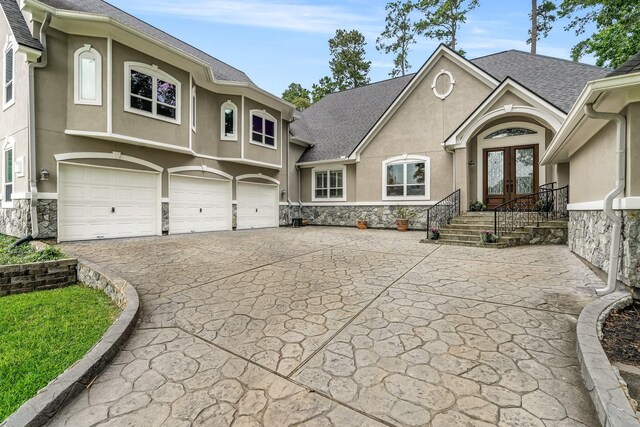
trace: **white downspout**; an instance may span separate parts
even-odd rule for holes
[[[37,209],[38,201],[37,177],[36,164],[36,140],[35,111],[35,69],[40,69],[46,67],[48,62],[47,41],[47,32],[52,16],[50,12],[47,12],[44,20],[41,26],[39,38],[43,48],[40,62],[31,62],[28,67],[29,71],[29,144],[28,149],[29,167],[30,205],[31,227],[31,238],[36,239],[39,233]]]
[[[591,118],[611,121],[615,121],[617,125],[616,171],[615,188],[604,198],[604,213],[613,223],[611,244],[609,264],[607,286],[603,289],[595,290],[598,295],[606,295],[615,291],[617,280],[617,273],[620,256],[619,251],[621,239],[622,225],[622,220],[615,213],[613,209],[613,200],[624,191],[626,180],[626,117],[620,114],[612,113],[596,112],[593,108],[593,104],[587,104],[584,108],[586,115]]]

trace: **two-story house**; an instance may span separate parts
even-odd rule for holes
[[[0,233],[18,236],[57,237],[59,241],[159,235],[163,232],[180,233],[278,226],[280,203],[285,203],[289,169],[288,135],[294,107],[257,86],[244,73],[100,0],[75,1],[65,0],[1,0],[3,15],[0,19],[0,36],[4,41],[3,60],[4,84],[0,125],[2,132],[2,207],[0,211]]]

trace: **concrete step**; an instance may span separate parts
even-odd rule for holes
[[[439,240],[450,241],[472,241],[479,242],[481,241],[481,237],[479,233],[476,234],[472,233],[459,233],[441,232]],[[517,245],[520,241],[520,237],[516,235],[504,235],[499,240],[505,242],[511,246]]]
[[[507,242],[500,242],[492,244],[484,244],[479,241],[471,241],[449,240],[441,240],[443,239],[435,240],[425,239],[421,241],[423,243],[445,245],[457,246],[474,247],[480,247],[500,249],[505,248],[510,246]]]

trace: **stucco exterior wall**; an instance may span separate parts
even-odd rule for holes
[[[246,159],[263,162],[275,165],[280,165],[282,161],[282,147],[286,147],[287,135],[283,137],[281,116],[280,112],[256,102],[248,98],[245,98],[245,103],[243,132],[245,132],[244,145],[244,154]],[[264,111],[272,116],[276,119],[276,149],[266,146],[255,144],[251,142],[251,125],[250,110],[257,110]]]
[[[626,193],[627,197],[640,197],[640,167],[637,165],[640,165],[640,101],[632,104],[628,105],[627,110],[628,127],[627,131],[628,135],[627,172],[628,179]]]

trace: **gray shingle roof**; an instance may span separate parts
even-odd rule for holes
[[[291,126],[291,133],[305,141],[315,143],[315,146],[305,151],[300,160],[304,162],[332,159],[337,159],[343,156],[349,156],[359,143],[389,107],[409,82],[414,74],[406,76],[383,81],[365,86],[328,95],[300,114],[300,119],[293,122]]]
[[[514,50],[510,50],[470,60],[470,61],[500,81],[510,77],[522,84],[527,88],[565,112],[569,111],[588,81],[605,77],[610,70],[586,64],[578,63],[572,61],[540,55],[535,55],[525,52]]]
[[[36,39],[32,37],[30,30],[18,5],[16,0],[0,0],[0,4],[8,21],[17,43],[24,46],[41,51],[42,47],[41,43]]]
[[[39,0],[44,4],[57,9],[106,16],[118,22],[143,33],[161,42],[171,46],[183,52],[198,58],[211,66],[216,79],[220,80],[247,83],[253,83],[245,73],[170,35],[113,6],[106,2],[99,0]]]
[[[611,73],[606,76],[611,77],[616,76],[638,72],[640,72],[640,52],[630,58],[623,64]]]
[[[301,157],[300,162],[306,162],[336,159],[349,156],[410,81],[413,75],[388,80],[362,87],[329,95],[300,114],[300,118],[291,125],[291,133],[303,140],[314,144]],[[588,81],[605,77],[610,70],[589,65],[551,57],[511,50],[471,60],[471,62],[501,82],[509,76],[565,112],[569,111]]]

